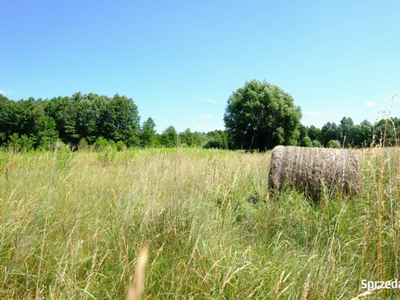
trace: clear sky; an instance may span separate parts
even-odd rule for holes
[[[320,127],[328,121],[338,123],[343,116],[352,117],[356,124],[366,119],[374,123],[379,110],[388,109],[388,101],[395,91],[400,91],[400,1],[352,0],[324,1],[236,1],[168,1],[142,0],[138,1],[36,0],[2,0],[1,5],[0,28],[0,92],[11,99],[50,98],[57,96],[70,96],[76,92],[101,94],[111,96],[117,93],[131,97],[138,106],[142,122],[150,116],[154,119],[159,133],[172,124],[179,132],[189,128],[193,131],[209,131],[223,127],[223,116],[227,101],[232,92],[252,79],[269,82],[277,85],[293,96],[295,105],[302,107],[302,124]],[[400,117],[399,104],[395,100],[391,115]]]

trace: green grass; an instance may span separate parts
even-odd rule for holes
[[[359,152],[363,171],[363,190],[361,195],[352,199],[325,196],[319,203],[313,203],[294,191],[286,190],[272,198],[268,196],[268,180],[269,154],[247,154],[224,151],[192,149],[153,149],[121,152],[107,151],[99,153],[81,152],[71,153],[62,148],[58,153],[0,153],[0,195],[0,299],[124,299],[134,273],[138,253],[144,245],[149,245],[150,256],[142,299],[301,299],[306,285],[307,299],[348,299],[361,293],[361,279],[374,280],[391,280],[398,278],[399,236],[400,208],[399,171],[400,149],[370,149]],[[379,298],[397,299],[396,290],[378,291]]]

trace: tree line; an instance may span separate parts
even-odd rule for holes
[[[4,149],[23,150],[51,148],[57,141],[61,141],[75,149],[91,147],[100,150],[110,146],[119,150],[129,147],[137,148],[158,147],[198,147],[209,148],[255,150],[264,151],[280,144],[310,147],[329,147],[333,148],[350,147],[354,148],[368,147],[372,144],[394,145],[399,136],[400,118],[384,119],[373,125],[366,120],[356,125],[350,117],[343,117],[339,124],[328,122],[321,128],[313,126],[306,127],[300,123],[301,113],[300,107],[294,106],[292,97],[277,86],[253,80],[233,93],[229,99],[224,118],[226,130],[215,130],[207,133],[193,132],[189,129],[179,133],[171,125],[161,133],[156,133],[154,120],[150,117],[141,124],[138,108],[132,99],[117,94],[111,98],[103,95],[77,93],[69,97],[55,97],[51,99],[38,99],[30,98],[26,100],[14,101],[0,94],[0,147]]]
[[[314,126],[306,127],[300,123],[301,115],[301,108],[294,105],[292,96],[284,91],[279,87],[266,82],[260,82],[256,80],[252,80],[232,93],[229,97],[224,119],[229,140],[229,147],[233,149],[243,149],[250,150],[257,149],[261,151],[271,149],[277,145],[288,145],[310,147],[329,147],[333,148],[350,147],[356,148],[363,147],[368,147],[375,144],[379,144],[387,146],[395,145],[399,137],[400,118],[385,118],[373,125],[366,120],[356,125],[350,117],[343,117],[339,124],[328,122],[320,129]]]
[[[396,145],[396,139],[398,139],[400,135],[400,119],[395,117],[390,120],[381,119],[379,122],[373,125],[369,121],[365,120],[358,124],[354,124],[353,120],[349,117],[343,117],[339,124],[328,122],[320,128],[316,128],[315,126],[306,127],[302,125],[299,126],[299,133],[298,145],[306,147],[319,147],[340,148],[344,147],[359,148],[369,147],[372,145],[384,144],[387,146],[392,146]]]
[[[79,148],[85,148],[91,145],[96,149],[102,149],[109,146],[119,149],[126,147],[175,147],[180,146],[228,149],[227,137],[225,131],[217,130],[208,133],[192,132],[188,129],[178,134],[173,126],[168,127],[160,134],[156,133],[154,120],[149,118],[141,124],[138,109],[132,99],[117,94],[113,97],[109,97],[90,93],[86,94],[77,93],[69,97],[55,97],[51,99],[38,99],[30,98],[26,100],[14,101],[0,94],[0,147],[7,149],[21,150],[40,149],[49,149],[59,140],[75,149]]]

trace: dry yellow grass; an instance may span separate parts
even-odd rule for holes
[[[144,285],[145,277],[145,272],[148,261],[149,255],[149,248],[150,247],[147,246],[143,247],[138,257],[136,264],[135,272],[132,284],[131,285],[128,290],[127,296],[126,300],[135,300],[139,299]]]
[[[3,168],[0,175],[0,298],[8,299],[125,299],[138,265],[138,250],[147,244],[151,250],[144,279],[136,274],[138,288],[145,282],[140,299],[302,299],[348,299],[364,293],[360,288],[361,279],[374,280],[390,280],[398,277],[400,198],[400,149],[359,150],[363,184],[360,196],[351,198],[331,197],[323,193],[320,203],[312,203],[302,195],[292,190],[283,191],[272,198],[268,197],[268,180],[269,154],[246,154],[223,151],[184,149],[92,153],[88,152],[73,153],[60,149],[55,160],[53,153],[0,153],[0,168],[9,164],[8,174]],[[394,291],[381,291],[390,300],[399,296]]]

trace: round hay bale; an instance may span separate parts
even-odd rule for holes
[[[269,173],[269,188],[271,192],[279,190],[284,186],[295,189],[303,193],[308,197],[316,199],[320,197],[321,188],[326,187],[329,192],[338,192],[342,194],[355,194],[359,193],[361,182],[361,178],[359,162],[357,154],[353,151],[345,149],[317,148],[311,148],[288,146],[278,146],[273,149],[271,156],[271,161]]]

